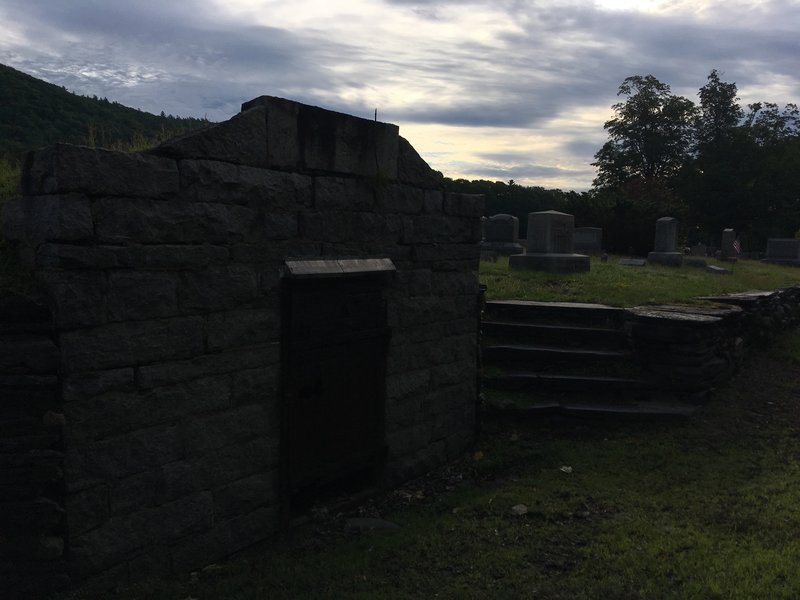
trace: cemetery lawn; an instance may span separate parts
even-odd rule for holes
[[[398,599],[440,598],[657,599],[771,599],[800,597],[800,387],[800,332],[789,332],[766,349],[752,352],[738,376],[688,419],[631,421],[612,419],[543,418],[485,420],[476,447],[454,464],[342,513],[321,507],[307,526],[231,560],[172,581],[151,581],[101,597],[119,600],[146,599],[196,600],[309,598]],[[383,518],[399,525],[396,529],[363,534],[347,530],[344,518],[358,515]]]
[[[708,264],[732,269],[733,273],[729,275],[712,274],[701,267],[686,266],[676,267],[649,264],[643,267],[618,265],[619,256],[610,256],[607,263],[601,263],[598,257],[591,257],[591,269],[588,273],[560,274],[520,270],[508,271],[508,257],[501,257],[495,262],[482,261],[480,265],[480,281],[487,286],[487,300],[525,299],[541,301],[588,302],[624,307],[656,303],[697,303],[696,297],[754,290],[773,290],[800,284],[800,268],[775,265],[753,260],[739,260],[735,263],[706,259]]]

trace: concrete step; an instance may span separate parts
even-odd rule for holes
[[[531,394],[485,390],[486,411],[506,414],[535,415],[563,414],[593,417],[599,416],[620,417],[689,417],[696,411],[702,399],[693,397],[685,397],[641,390],[635,393],[627,394],[599,393],[541,393]]]
[[[482,335],[486,344],[491,345],[496,340],[514,341],[525,340],[535,344],[548,345],[558,345],[562,347],[586,347],[613,349],[623,349],[627,347],[628,341],[626,334],[619,329],[602,327],[592,327],[576,325],[558,325],[484,320],[481,324]]]
[[[532,392],[549,391],[572,392],[612,393],[630,393],[653,390],[653,385],[646,380],[633,377],[624,377],[556,374],[533,372],[512,372],[483,377],[483,385],[485,389]]]
[[[599,304],[583,303],[551,302],[542,302],[518,300],[486,301],[484,309],[484,321],[497,321],[542,324],[560,324],[591,326],[605,328],[620,328],[622,324],[624,315],[623,309],[611,307]]]
[[[618,349],[612,350],[575,347],[569,348],[519,343],[515,344],[504,343],[500,344],[492,344],[488,343],[483,345],[482,352],[483,363],[501,368],[508,366],[535,366],[539,368],[545,365],[551,366],[560,365],[570,368],[584,368],[601,363],[605,364],[623,361],[632,361],[631,352],[626,349]]]

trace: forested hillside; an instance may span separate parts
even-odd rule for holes
[[[123,147],[164,138],[209,124],[206,120],[163,115],[159,116],[121,105],[103,98],[79,96],[63,88],[40,80],[0,63],[0,159],[16,162],[25,151],[56,142],[96,145],[102,147]]]

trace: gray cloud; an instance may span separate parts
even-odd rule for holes
[[[652,73],[675,91],[694,100],[710,69],[717,68],[752,95],[764,89],[787,97],[754,97],[783,104],[800,98],[800,77],[797,71],[800,43],[793,24],[800,22],[800,1],[785,0],[751,3],[732,0],[711,3],[699,16],[603,11],[584,3],[501,0],[489,3],[484,0],[384,0],[387,23],[397,14],[434,29],[474,10],[491,10],[499,16],[492,35],[478,36],[465,29],[463,39],[440,39],[429,31],[408,44],[409,31],[400,43],[393,43],[391,32],[379,45],[359,36],[341,37],[334,21],[326,30],[245,23],[198,0],[177,3],[152,0],[98,3],[90,0],[7,0],[0,8],[0,61],[82,94],[94,94],[146,110],[221,120],[237,112],[242,101],[267,93],[366,117],[381,97],[379,112],[396,123],[491,128],[531,129],[533,136],[558,136],[559,167],[537,154],[535,163],[517,156],[483,155],[501,166],[495,169],[476,163],[468,167],[475,176],[525,180],[564,178],[565,185],[587,188],[594,172],[587,165],[604,138],[602,116],[593,127],[585,122],[553,129],[552,122],[569,123],[574,117],[617,102],[616,89],[626,76]],[[418,100],[411,103],[381,91],[400,88]],[[573,158],[565,167],[564,154]]]

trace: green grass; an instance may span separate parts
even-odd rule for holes
[[[480,262],[480,281],[487,286],[487,299],[499,300],[512,299],[523,299],[543,301],[584,302],[600,303],[615,306],[633,306],[650,303],[697,303],[696,297],[752,290],[771,290],[800,284],[800,268],[780,266],[752,260],[738,260],[733,267],[733,275],[712,274],[699,267],[671,267],[649,264],[643,268],[617,265],[619,258],[613,256],[605,263],[592,256],[591,269],[588,273],[558,274],[532,271],[508,270],[508,258],[499,258],[497,262]],[[709,264],[731,268],[732,263],[708,260]]]
[[[800,363],[764,354],[750,357],[744,372],[689,419],[669,422],[560,419],[487,420],[475,450],[456,464],[362,506],[362,512],[391,520],[402,527],[386,533],[356,534],[345,532],[335,516],[317,519],[310,527],[237,559],[177,580],[154,580],[116,592],[115,600],[175,599],[352,598],[358,599],[467,598],[658,599],[771,599],[800,597],[800,450],[800,413],[797,402]],[[787,334],[778,342],[797,349],[800,333]],[[526,504],[527,514],[514,516],[511,507]]]

